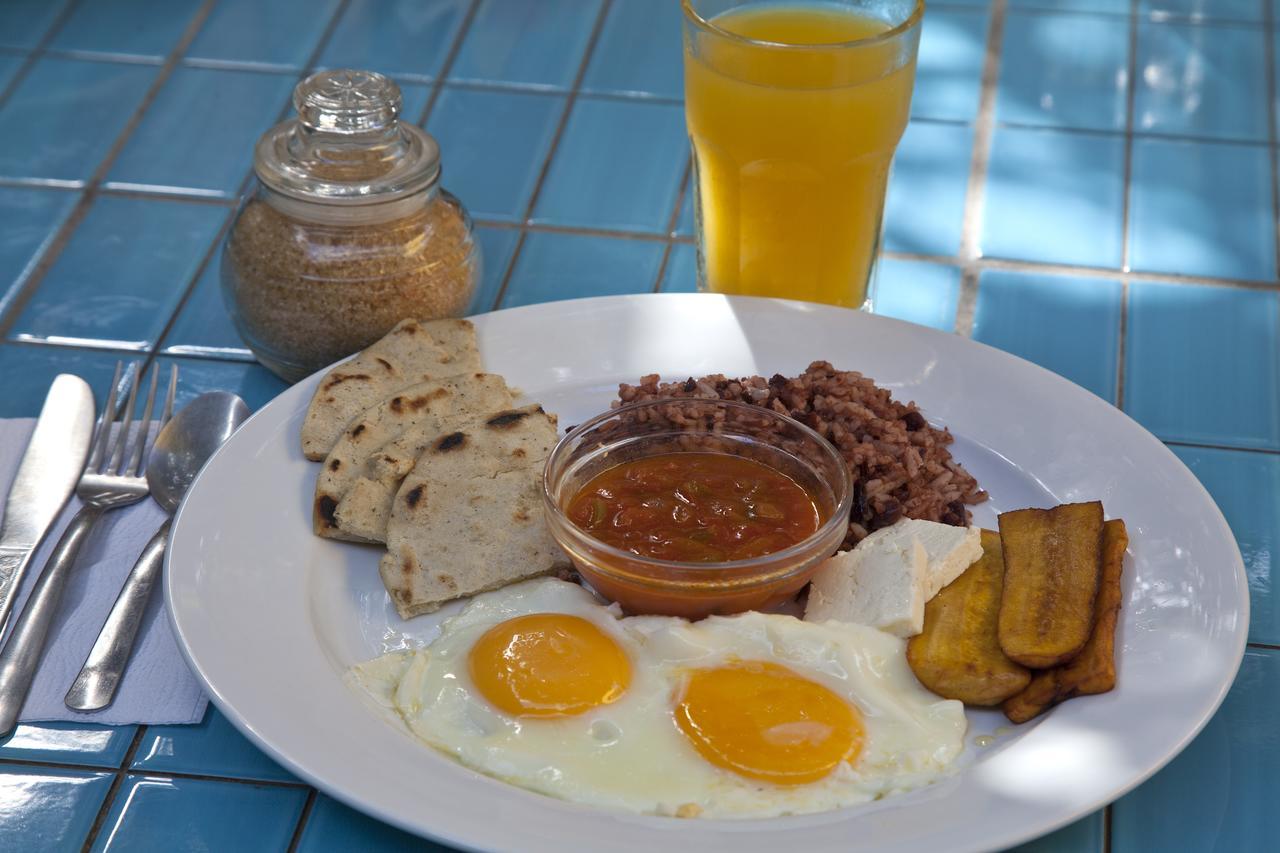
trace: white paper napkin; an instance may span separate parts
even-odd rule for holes
[[[138,634],[137,645],[111,707],[90,713],[69,710],[64,703],[66,692],[75,679],[139,553],[164,520],[165,513],[149,497],[138,504],[106,513],[82,548],[65,590],[37,674],[19,721],[70,721],[106,724],[186,724],[200,722],[209,702],[178,648],[163,602],[163,589],[155,589]],[[33,419],[0,419],[0,509],[6,497],[35,424]],[[36,553],[17,597],[10,626],[24,607],[28,593],[63,530],[80,506],[74,496]]]

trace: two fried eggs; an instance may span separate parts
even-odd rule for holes
[[[475,770],[531,790],[577,802],[640,813],[716,817],[761,817],[829,810],[920,787],[946,775],[963,746],[966,723],[961,702],[940,699],[919,685],[905,661],[904,641],[870,628],[837,623],[809,624],[788,616],[753,612],[695,622],[656,616],[622,617],[618,609],[601,606],[586,589],[563,581],[541,578],[475,597],[426,649],[389,654],[351,669],[351,682],[402,721],[412,735]]]

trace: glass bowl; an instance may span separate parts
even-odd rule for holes
[[[764,609],[791,598],[807,583],[821,561],[834,554],[846,535],[853,493],[850,470],[837,449],[810,428],[787,416],[763,407],[738,402],[684,398],[642,402],[609,411],[578,426],[561,439],[548,458],[543,477],[544,506],[550,530],[585,579],[602,595],[621,604],[628,613],[672,615],[695,619],[710,615]],[[813,535],[794,545],[760,557],[722,562],[676,562],[641,556],[599,541],[574,524],[565,513],[569,502],[590,479],[607,468],[638,458],[675,452],[722,452],[750,458],[786,474],[803,487],[815,501],[821,522]]]

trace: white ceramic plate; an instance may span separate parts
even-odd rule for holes
[[[403,735],[342,682],[351,664],[430,640],[457,606],[405,623],[396,617],[377,575],[378,550],[313,537],[310,508],[317,466],[302,459],[297,433],[320,373],[286,391],[247,422],[203,470],[177,517],[167,557],[166,592],[172,618],[188,659],[222,712],[257,745],[301,777],[356,808],[416,833],[466,848],[532,851],[859,851],[956,851],[1003,848],[1059,827],[1124,794],[1182,750],[1217,708],[1238,669],[1247,634],[1248,598],[1243,563],[1227,525],[1211,498],[1173,454],[1132,420],[1090,393],[1034,365],[968,340],[877,316],[800,303],[703,295],[647,295],[548,303],[475,318],[485,364],[570,425],[606,408],[619,383],[653,371],[674,379],[711,373],[795,375],[817,358],[864,372],[956,433],[955,454],[992,495],[975,513],[976,522],[992,527],[997,511],[1101,498],[1110,517],[1124,517],[1132,538],[1119,636],[1119,687],[1110,694],[1071,701],[1014,731],[995,712],[971,712],[963,770],[940,784],[870,805],[809,816],[745,821],[677,820],[607,812],[550,799],[473,773]]]

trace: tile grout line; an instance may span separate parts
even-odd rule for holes
[[[1276,80],[1275,21],[1271,2],[1263,2],[1264,67],[1266,76],[1264,87],[1267,97],[1269,156],[1272,178],[1271,184],[1272,196],[1272,228],[1275,239],[1275,274],[1280,278],[1280,158],[1277,154],[1277,114],[1276,99],[1277,95]]]
[[[1124,155],[1123,166],[1121,240],[1121,272],[1128,273],[1131,267],[1130,259],[1131,245],[1130,237],[1132,172],[1136,102],[1136,91],[1138,83],[1138,41],[1140,0],[1131,0],[1130,7],[1127,72],[1126,111],[1124,134]],[[1126,355],[1130,290],[1130,279],[1126,276],[1121,279],[1120,309],[1117,346],[1115,407],[1124,410],[1127,359]]]
[[[9,82],[0,92],[0,107],[3,107],[29,74],[31,70],[43,56],[47,46],[62,28],[79,4],[80,0],[69,0],[55,17],[41,37],[27,54]]]
[[[668,220],[665,235],[665,244],[651,292],[656,293],[660,292],[664,276],[675,244],[673,240],[686,194],[691,181],[692,167],[692,152],[686,160],[681,180],[676,195],[673,212]]]
[[[126,776],[148,728],[146,725],[139,725],[120,765],[116,768],[114,777],[90,829],[84,840],[82,847],[82,853],[87,853],[100,833],[114,803],[115,798],[123,784]]]
[[[558,124],[522,217],[520,234],[513,249],[508,265],[491,307],[496,310],[503,301],[526,242],[531,217],[550,170],[551,164],[556,154],[580,92],[581,84],[584,79],[604,25],[612,6],[612,0],[603,0],[586,45]]]
[[[1280,281],[1267,281],[1191,275],[1173,272],[1126,272],[1116,269],[1047,262],[1019,260],[990,256],[975,258],[971,263],[982,269],[989,269],[1092,277],[1107,280],[1123,280],[1159,282],[1268,291],[1280,290]],[[939,255],[924,253],[890,251],[882,253],[883,257],[956,266],[964,265],[964,260],[957,256]]]
[[[308,786],[308,793],[293,834],[287,847],[287,853],[295,853],[299,845],[318,796],[318,792],[316,788]]]
[[[212,10],[215,0],[204,0],[189,22],[143,97],[86,183],[83,192],[71,212],[62,222],[39,260],[0,314],[0,341],[5,338],[18,317],[66,246],[93,204],[111,167],[126,145],[145,114],[178,65],[181,57],[195,38]]]
[[[1201,442],[1186,441],[1174,439],[1160,439],[1162,443],[1170,447],[1181,447],[1195,449],[1203,449],[1269,455],[1280,455],[1280,448],[1252,447],[1247,447]]]
[[[85,771],[109,774],[139,775],[155,778],[200,781],[289,789],[307,789],[311,787],[303,780],[289,781],[274,779],[240,777],[167,770],[159,770],[131,766],[136,755],[123,765],[115,768],[89,764],[83,764],[67,761],[46,761],[16,758],[0,758],[0,766],[23,767]],[[139,728],[150,728],[144,724],[139,724]]]
[[[954,327],[954,332],[968,338],[972,334],[977,304],[979,281],[980,233],[985,205],[986,186],[995,128],[995,114],[1001,53],[1007,5],[1007,0],[994,0],[991,7],[991,19],[988,26],[978,111],[974,124],[973,148],[966,192],[960,245],[961,277]]]
[[[472,0],[442,64],[437,77],[431,84],[431,90],[416,122],[417,126],[424,128],[444,87],[453,66],[478,12],[480,0]]]

